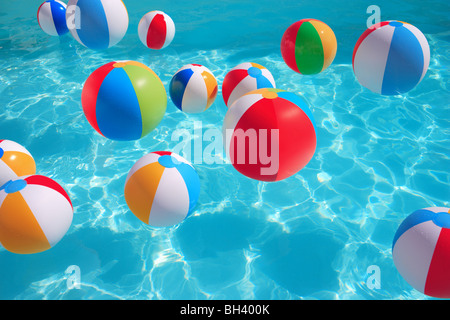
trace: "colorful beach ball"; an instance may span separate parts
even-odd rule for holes
[[[19,178],[8,183],[0,189],[0,242],[4,248],[13,253],[26,254],[37,253],[45,251],[56,245],[63,237],[67,232],[71,225],[73,217],[73,209],[71,201],[68,195],[62,187],[55,181],[47,177],[39,175],[32,175]]]
[[[251,91],[263,88],[275,88],[276,86],[274,78],[268,69],[258,64],[247,62],[238,65],[233,68],[225,75],[222,86],[222,95],[225,103],[229,108],[234,101],[243,95]]]
[[[172,42],[175,35],[175,25],[173,21],[170,16],[165,13],[161,11],[150,11],[142,17],[138,25],[138,31],[139,37],[142,43],[147,47],[151,49],[162,49],[168,46]]]
[[[312,159],[316,148],[316,134],[313,116],[306,102],[299,96],[291,92],[278,89],[264,88],[247,93],[234,102],[225,115],[223,127],[224,144],[227,156],[234,167],[237,171],[250,178],[262,181],[277,181],[285,179],[297,173]]]
[[[386,21],[377,24],[365,31],[358,40],[354,48],[352,61],[354,73],[359,83],[373,92],[384,95],[394,95],[406,93],[415,87],[423,78],[428,68],[430,59],[430,51],[428,43],[421,31],[412,25],[404,22],[396,21]]]
[[[331,28],[323,22],[315,19],[303,19],[294,23],[287,28],[282,37],[281,44],[281,51],[282,57],[287,65],[296,72],[306,75],[318,74],[330,66],[335,57],[337,49],[337,43],[335,35]]]
[[[197,202],[200,191],[200,182],[199,177],[196,171],[190,163],[182,157],[174,153],[165,151],[149,153],[137,161],[130,170],[125,182],[125,199],[128,206],[132,213],[143,222],[154,227],[166,227],[175,225],[181,222],[191,214]]]
[[[141,63],[134,61],[115,61],[104,65],[96,70],[89,76],[84,85],[81,99],[84,113],[88,121],[94,129],[105,137],[114,140],[127,141],[140,139],[156,128],[165,114],[167,103],[167,95],[163,84],[158,76],[148,67]]]
[[[217,95],[218,87],[216,78],[210,70],[204,66],[197,64],[188,64],[179,69],[172,78],[170,84],[170,95],[173,102],[178,109],[188,113],[199,113],[204,111],[210,107],[214,101]]]
[[[404,220],[400,225],[394,237],[392,250],[393,260],[397,269],[404,279],[415,289],[429,296],[440,298],[450,298],[450,274],[449,270],[450,264],[450,208],[440,207],[431,207],[415,211]]]
[[[58,0],[50,0],[42,3],[39,7],[37,13],[37,19],[40,27],[43,31],[49,35],[54,36],[60,36],[69,32],[66,22],[66,4]]]
[[[127,10],[122,0],[69,0],[66,13],[66,22],[73,37],[81,44],[91,49],[98,50],[106,49],[115,45],[123,39],[128,29],[129,19]]]
[[[9,181],[15,179],[20,176],[31,175],[36,174],[36,165],[34,159],[27,149],[21,145],[13,141],[7,140],[0,140],[0,187]]]

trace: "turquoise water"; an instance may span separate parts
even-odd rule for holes
[[[0,248],[0,299],[430,299],[409,286],[398,273],[392,261],[391,248],[394,233],[403,219],[417,209],[433,206],[449,206],[449,102],[450,8],[444,1],[357,1],[347,6],[338,1],[274,1],[194,1],[125,1],[130,17],[130,25],[124,40],[106,51],[97,52],[84,48],[68,34],[58,38],[48,36],[40,30],[36,20],[37,0],[0,2],[0,138],[13,140],[25,146],[35,158],[38,172],[56,180],[68,191],[75,209],[73,224],[64,238],[51,250],[35,255],[17,255]],[[226,108],[220,93],[212,107],[202,114],[190,115],[180,112],[169,99],[167,113],[157,129],[142,139],[134,142],[115,142],[103,138],[90,127],[83,114],[80,100],[83,83],[97,67],[114,60],[135,60],[146,64],[158,74],[167,90],[172,75],[184,64],[193,63],[205,65],[215,74],[220,85],[227,71],[239,63],[249,61],[260,63],[271,71],[279,88],[299,93],[309,101],[317,126],[318,145],[315,155],[309,164],[295,176],[277,183],[265,183],[247,179],[227,164],[194,164],[201,178],[201,193],[195,212],[186,221],[172,228],[153,228],[143,224],[128,210],[122,193],[129,168],[147,152],[173,149],[180,142],[171,140],[173,129],[186,129],[194,135],[194,122],[201,122],[204,130],[221,127]],[[372,4],[380,6],[382,20],[396,19],[412,23],[426,35],[431,49],[430,68],[420,85],[403,96],[385,97],[370,92],[359,85],[352,72],[351,59],[354,44],[366,27],[367,7]],[[282,61],[279,45],[284,30],[296,20],[312,17],[324,21],[334,30],[338,41],[338,52],[333,64],[317,76],[301,76],[291,71]],[[137,25],[143,14],[153,9],[164,10],[175,21],[177,32],[171,45],[160,51],[146,50],[137,37]],[[67,286],[69,266],[78,266],[80,273],[80,288]],[[380,273],[380,289],[369,286],[369,266],[378,266]]]

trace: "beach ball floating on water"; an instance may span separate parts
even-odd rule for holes
[[[404,220],[400,225],[394,237],[392,250],[393,260],[397,269],[404,279],[415,289],[429,296],[440,298],[450,298],[450,208],[438,207],[432,207],[415,211]]]
[[[172,19],[165,13],[161,11],[150,11],[142,17],[138,25],[138,31],[139,37],[142,43],[147,47],[151,49],[162,49],[168,46],[173,40],[175,33],[175,25]]]
[[[143,64],[135,61],[124,61],[118,62],[114,61],[100,67],[89,76],[83,87],[81,99],[84,113],[88,121],[94,129],[105,137],[114,140],[127,141],[140,139],[156,128],[165,114],[167,103],[167,95],[163,84],[158,76],[149,68]]]
[[[306,75],[318,74],[330,66],[335,57],[337,49],[337,43],[335,35],[331,28],[323,22],[315,19],[303,19],[294,23],[287,28],[282,37],[281,44],[281,51],[282,57],[287,65],[296,72]]]
[[[31,175],[36,174],[36,165],[34,159],[27,149],[21,145],[13,141],[7,140],[0,140],[0,187],[9,181],[15,179],[20,176]]]
[[[373,92],[384,95],[395,95],[405,93],[414,88],[423,78],[428,68],[430,59],[430,51],[428,43],[421,31],[412,25],[404,22],[396,21],[386,21],[374,25],[363,33],[358,40],[354,48],[352,61],[354,73],[359,83]]]
[[[176,107],[182,111],[189,113],[199,113],[208,109],[214,101],[217,95],[218,87],[216,78],[210,70],[204,66],[197,64],[188,64],[179,69],[172,78],[170,84],[170,96]]]
[[[73,37],[81,44],[91,49],[98,50],[106,49],[115,45],[123,39],[128,29],[129,19],[127,10],[122,0],[69,0],[66,13],[66,22]]]
[[[37,19],[40,27],[43,31],[49,35],[54,36],[60,36],[69,32],[66,22],[66,4],[58,0],[50,0],[42,3],[39,7],[37,13]]]
[[[0,242],[4,248],[13,253],[26,254],[39,253],[47,250],[56,245],[63,237],[67,232],[72,222],[73,216],[73,209],[71,201],[64,189],[55,181],[47,177],[39,175],[31,175],[13,180],[0,188]]]
[[[225,75],[222,86],[222,95],[225,103],[229,108],[234,101],[243,95],[251,91],[264,88],[275,88],[276,86],[274,78],[268,69],[258,64],[247,62],[238,65],[233,68]]]
[[[174,153],[165,151],[153,152],[144,156],[135,163],[127,175],[125,186],[125,200],[132,213],[143,222],[151,226],[158,227],[164,227],[176,225],[188,217],[192,212],[197,202],[200,191],[200,182],[199,177],[196,171],[190,163],[182,157]]]
[[[279,181],[294,175],[304,167],[313,157],[316,147],[316,136],[314,119],[307,103],[299,96],[291,92],[278,89],[265,88],[249,92],[234,102],[225,115],[223,127],[224,144],[226,153],[232,164],[237,171],[250,178],[262,181]]]

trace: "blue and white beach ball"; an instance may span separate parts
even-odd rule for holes
[[[354,48],[352,62],[355,75],[361,85],[376,93],[384,95],[396,95],[406,93],[415,87],[423,78],[428,68],[430,59],[430,51],[428,43],[422,32],[414,26],[406,22],[394,21],[386,21],[376,24],[368,29],[361,35]]]
[[[49,35],[54,36],[59,36],[67,33],[69,30],[66,24],[66,4],[58,0],[49,0],[42,3],[39,7],[37,11],[37,19],[40,27],[43,31]]]
[[[442,207],[432,207],[415,211],[404,220],[400,225],[394,237],[392,251],[394,264],[401,275],[412,287],[426,295],[438,298],[450,298],[450,208]]]
[[[122,0],[69,0],[66,13],[67,25],[73,37],[81,44],[91,49],[99,50],[106,49],[115,45],[124,38],[128,28],[129,19],[127,10]]]
[[[218,90],[217,80],[211,71],[204,66],[197,64],[188,64],[179,69],[172,78],[170,84],[170,97],[178,109],[188,113],[199,113],[204,111],[210,107],[216,98]]]
[[[151,226],[158,227],[164,227],[176,225],[188,217],[192,212],[197,202],[200,191],[200,182],[198,174],[191,164],[184,158],[174,153],[166,151],[159,151],[150,153],[144,156],[135,163],[129,172],[126,179],[124,192],[127,205],[134,215],[143,222]]]

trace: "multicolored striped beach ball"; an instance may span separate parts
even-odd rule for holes
[[[218,87],[216,78],[210,70],[204,66],[197,64],[188,64],[179,69],[172,78],[170,84],[170,95],[172,100],[176,107],[182,111],[189,113],[199,113],[208,109],[212,104],[214,102],[217,95]]]
[[[66,22],[66,4],[58,0],[49,0],[42,3],[39,7],[37,13],[37,19],[40,27],[43,31],[49,35],[54,36],[60,36],[69,32]]]
[[[114,140],[127,141],[140,139],[156,128],[165,114],[167,103],[167,95],[163,84],[158,76],[148,67],[140,62],[132,61],[115,61],[104,65],[96,70],[89,76],[84,85],[81,99],[84,113],[88,121],[94,129],[105,137]]]
[[[278,89],[264,88],[247,93],[234,102],[225,115],[223,127],[224,145],[227,156],[234,167],[237,171],[250,178],[262,181],[277,181],[285,179],[297,173],[312,159],[316,148],[316,132],[313,116],[306,102],[299,96],[294,93]]]
[[[4,185],[8,181],[15,179],[20,176],[31,175],[36,174],[36,167],[35,160],[26,148],[19,144],[13,141],[0,139],[0,187]]]
[[[415,211],[404,220],[400,225],[394,237],[392,249],[393,260],[397,269],[402,276],[412,287],[426,295],[438,298],[450,298],[450,208],[442,207],[431,207]]]
[[[315,19],[303,19],[294,23],[286,29],[282,37],[281,44],[281,54],[286,64],[294,71],[306,75],[310,75],[320,73],[330,66],[335,57],[337,49],[337,43],[335,35],[331,28],[323,22]]]
[[[414,26],[405,22],[395,21],[386,21],[374,25],[363,33],[358,40],[354,48],[352,61],[354,73],[359,83],[373,92],[384,95],[396,95],[405,93],[411,90],[422,80],[428,69],[430,58],[430,50],[427,40],[421,31]]]
[[[115,45],[123,39],[128,29],[129,19],[127,10],[122,0],[69,0],[66,12],[66,22],[73,37],[82,45],[91,49],[97,50],[101,50],[109,48]]]
[[[276,86],[274,78],[268,69],[258,64],[249,62],[245,62],[238,65],[233,68],[225,75],[222,86],[222,95],[225,103],[229,108],[233,103],[234,101],[243,95],[251,91],[264,88],[275,88]]]
[[[43,252],[53,247],[62,239],[69,229],[71,225],[73,217],[73,209],[71,201],[65,190],[55,181],[47,177],[39,175],[32,175],[19,178],[8,183],[0,188],[0,242],[4,248],[13,253],[28,254]]]
[[[145,46],[151,49],[162,49],[168,46],[173,41],[175,34],[175,25],[173,21],[170,16],[163,12],[155,10],[147,13],[143,16],[138,25],[138,34],[141,41]]]
[[[200,182],[198,174],[191,164],[184,158],[174,153],[165,151],[159,151],[150,153],[144,156],[135,163],[131,169],[126,179],[125,188],[125,199],[128,206],[132,213],[143,222],[155,227],[166,227],[175,225],[181,222],[191,214],[197,202],[200,191]]]

